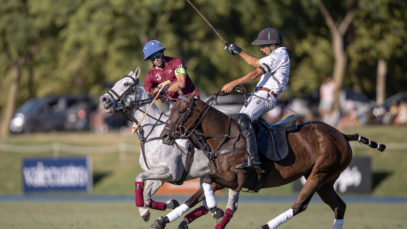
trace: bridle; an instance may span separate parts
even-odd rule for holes
[[[128,75],[126,75],[121,78],[123,79],[128,78],[132,80],[133,82],[133,83],[130,87],[126,89],[122,95],[120,95],[112,88],[110,88],[107,92],[107,94],[111,97],[113,105],[113,111],[119,111],[123,110],[123,105],[122,107],[123,102],[122,100],[124,96],[128,95],[134,92],[137,94],[136,87],[139,82],[139,80],[138,78],[134,79],[134,78]]]
[[[204,117],[205,117],[207,113],[210,108],[210,106],[214,100],[214,97],[210,98],[206,103],[206,105],[202,111],[198,111],[199,115],[185,128],[185,123],[190,119],[193,113],[196,108],[196,103],[195,105],[196,100],[195,98],[189,99],[183,96],[179,96],[177,100],[183,100],[188,103],[188,107],[184,109],[178,111],[180,118],[174,124],[170,119],[166,122],[173,128],[164,127],[170,134],[174,139],[178,138],[184,135],[188,138],[194,133]]]

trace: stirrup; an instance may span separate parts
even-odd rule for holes
[[[254,162],[252,163],[245,162],[241,163],[235,166],[236,169],[247,169],[252,168],[256,170],[261,170],[261,165],[260,167],[261,163],[259,162]]]

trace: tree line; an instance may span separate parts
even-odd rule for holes
[[[152,64],[143,61],[142,46],[151,39],[157,39],[167,48],[166,55],[182,57],[186,63],[188,73],[196,85],[207,94],[218,92],[223,84],[252,70],[241,58],[228,54],[224,49],[224,45],[193,9],[183,0],[0,0],[0,71],[2,82],[0,86],[0,110],[3,118],[2,133],[7,131],[9,121],[16,107],[30,98],[53,94],[89,93],[98,97],[105,89],[105,83],[115,81],[131,70],[141,65],[142,75],[146,74]],[[193,0],[193,2],[226,40],[239,46],[249,53],[258,57],[263,56],[258,47],[250,45],[262,28],[273,27],[281,31],[291,62],[291,73],[287,96],[306,97],[310,92],[318,90],[324,78],[333,77],[340,87],[356,87],[380,104],[388,96],[404,90],[407,83],[405,54],[407,50],[406,20],[407,16],[407,2],[403,0],[347,0],[343,1],[309,0],[302,1],[268,0]]]

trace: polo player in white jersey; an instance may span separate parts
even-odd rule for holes
[[[247,163],[240,164],[236,168],[249,168],[260,169],[260,164],[258,153],[256,140],[253,128],[251,122],[262,116],[263,114],[272,110],[276,104],[282,92],[286,89],[286,85],[289,79],[290,65],[289,57],[285,47],[282,47],[283,40],[279,30],[272,28],[265,28],[259,32],[256,40],[252,42],[252,45],[259,45],[261,50],[266,56],[259,59],[250,55],[234,44],[228,44],[224,47],[228,52],[234,55],[238,55],[244,59],[249,65],[256,68],[254,71],[250,72],[243,76],[224,85],[222,91],[229,94],[235,87],[242,84],[248,83],[261,76],[260,81],[258,82],[254,93],[249,97],[247,105],[242,108],[237,118],[238,124],[246,141],[246,145],[249,156]]]

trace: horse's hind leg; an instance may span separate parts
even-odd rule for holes
[[[262,229],[274,229],[276,228],[290,219],[295,215],[301,212],[306,210],[311,199],[316,190],[321,186],[321,182],[326,179],[327,173],[312,173],[308,178],[304,186],[301,190],[299,195],[297,199],[290,209],[282,213],[268,222],[267,224],[260,227]]]
[[[333,187],[334,181],[331,181],[320,188],[317,192],[323,201],[333,210],[335,214],[335,218],[334,223],[332,229],[342,229],[342,226],[344,222],[344,216],[346,209],[346,204],[339,196],[336,192]]]

